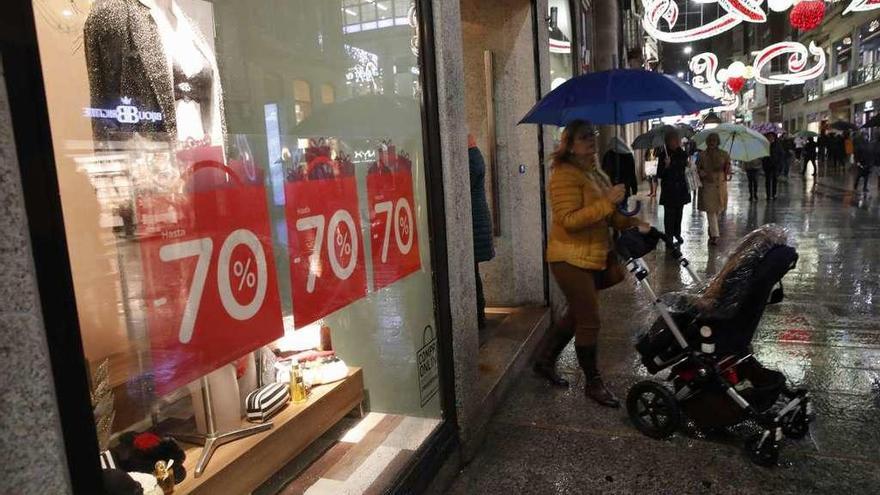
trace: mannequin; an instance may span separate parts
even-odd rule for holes
[[[121,104],[133,106],[142,111],[159,113],[160,119],[133,119],[93,118],[93,134],[97,141],[127,141],[136,133],[149,139],[183,143],[190,147],[197,145],[222,145],[225,134],[219,73],[214,53],[198,28],[183,11],[175,0],[103,0],[96,3],[87,18],[84,30],[85,51],[88,68],[92,107],[113,109]]]
[[[89,13],[84,28],[84,43],[92,108],[117,110],[114,116],[92,116],[92,132],[97,148],[109,149],[130,148],[140,139],[168,142],[176,150],[205,146],[224,146],[225,134],[221,86],[216,58],[211,47],[195,24],[174,0],[97,0]],[[242,382],[237,381],[235,365],[229,364],[207,374],[211,389],[212,405],[218,430],[227,431],[241,426],[241,395],[249,392],[255,385],[253,362]],[[200,383],[195,381],[190,387],[199,432],[205,432]],[[144,118],[136,112],[146,112],[150,117]]]

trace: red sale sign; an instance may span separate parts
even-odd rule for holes
[[[351,165],[329,159],[329,149],[312,147],[307,151],[308,165],[298,173],[291,174],[285,186],[287,224],[290,258],[294,321],[298,327],[311,323],[365,296],[367,287],[356,180]]]
[[[137,211],[143,237],[140,242],[144,282],[144,296],[151,346],[155,386],[159,394],[168,393],[282,336],[283,328],[272,246],[268,208],[265,190],[261,184],[248,184],[241,181],[234,170],[214,161],[201,161],[196,163],[187,183],[190,190],[180,193],[146,195],[137,199]],[[214,173],[221,179],[204,181],[194,188],[193,176]]]
[[[414,199],[410,160],[404,155],[397,155],[393,146],[388,146],[387,150],[379,153],[380,160],[372,166],[367,176],[367,185],[371,230],[371,248],[375,288],[381,289],[422,268],[418,242],[417,225],[413,209]]]

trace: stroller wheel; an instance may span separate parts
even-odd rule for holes
[[[673,434],[680,425],[681,421],[681,412],[680,407],[673,393],[666,386],[654,381],[647,380],[635,384],[630,390],[627,396],[627,411],[630,418],[637,429],[648,437],[659,439],[666,438]]]
[[[763,467],[772,467],[777,465],[779,454],[779,446],[770,429],[761,434],[758,434],[750,438],[746,443],[746,449],[750,459],[756,464]]]
[[[805,437],[809,431],[810,418],[807,407],[799,407],[782,418],[782,432],[787,437],[795,440],[799,440]]]

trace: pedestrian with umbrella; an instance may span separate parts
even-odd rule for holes
[[[547,260],[568,304],[568,311],[552,327],[537,353],[534,371],[555,386],[567,386],[568,382],[557,373],[555,364],[562,351],[574,335],[577,360],[586,377],[585,396],[605,406],[619,408],[620,402],[606,386],[598,369],[599,291],[618,283],[624,275],[620,262],[613,256],[609,224],[618,229],[637,226],[642,233],[651,230],[649,225],[619,211],[624,195],[623,185],[613,186],[599,166],[596,154],[596,129],[589,123],[618,125],[669,115],[682,115],[721,105],[719,101],[671,76],[644,70],[620,69],[586,74],[570,79],[552,91],[534,106],[521,122],[565,126],[559,146],[552,159],[549,194],[552,216],[547,249]]]
[[[698,202],[698,209],[706,213],[708,226],[710,245],[717,245],[717,240],[720,236],[718,221],[718,215],[724,208],[724,200],[726,195],[728,171],[730,167],[730,157],[728,153],[720,148],[720,138],[718,134],[713,132],[706,137],[706,150],[700,153],[696,165],[702,187],[701,186]]]
[[[617,284],[625,278],[624,269],[612,250],[612,242],[609,226],[618,231],[636,227],[643,233],[649,233],[651,226],[637,218],[624,216],[616,208],[626,194],[624,184],[614,186],[599,166],[596,145],[597,130],[587,121],[575,120],[567,125],[562,134],[559,146],[552,156],[549,196],[552,214],[547,253],[547,260],[554,277],[565,296],[568,304],[568,312],[557,325],[543,346],[535,365],[535,372],[546,378],[554,385],[565,386],[569,383],[555,372],[555,360],[574,335],[576,356],[586,378],[585,396],[604,406],[619,407],[619,401],[605,385],[598,368],[597,349],[600,326],[598,292]]]
[[[749,177],[750,199],[757,199],[757,173],[762,164],[762,159],[770,154],[770,143],[767,138],[754,130],[738,124],[721,124],[715,128],[703,131],[694,136],[695,141],[700,149],[708,149],[708,137],[714,134],[719,135],[720,141],[718,148],[727,152],[730,160],[742,161]]]
[[[658,170],[657,174],[660,181],[660,197],[659,202],[664,208],[664,226],[666,234],[674,237],[680,243],[684,242],[681,236],[681,225],[684,206],[692,201],[691,199],[687,176],[688,156],[681,143],[681,138],[677,131],[670,131],[665,137],[665,145],[658,159]]]

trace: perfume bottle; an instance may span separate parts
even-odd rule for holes
[[[154,475],[156,478],[159,486],[162,490],[164,495],[169,495],[174,492],[175,480],[174,473],[170,466],[174,463],[173,459],[167,463],[164,461],[158,461],[155,465]]]
[[[330,327],[326,325],[322,325],[320,331],[320,351],[332,351],[333,349],[331,335],[331,331]]]
[[[298,404],[303,403],[307,401],[308,395],[304,382],[302,368],[298,362],[291,368],[290,392],[293,403]]]

